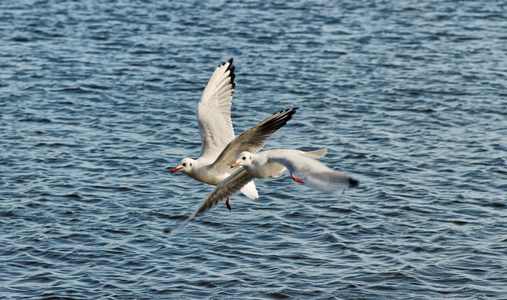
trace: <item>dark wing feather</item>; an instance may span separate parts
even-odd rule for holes
[[[286,125],[298,108],[289,109],[278,112],[244,132],[239,136],[228,144],[216,160],[210,167],[220,172],[226,172],[234,162],[238,154],[244,151],[248,151],[252,153],[258,152],[264,145],[264,144],[277,130]]]

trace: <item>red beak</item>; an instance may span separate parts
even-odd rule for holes
[[[179,172],[181,168],[175,167],[176,168],[172,169],[170,173],[172,173],[170,174],[177,172],[178,170]]]
[[[236,167],[240,165],[238,162],[234,162],[231,166],[231,168],[232,168]]]

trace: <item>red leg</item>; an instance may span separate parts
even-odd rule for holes
[[[301,183],[303,183],[305,182],[301,179],[297,177],[293,174],[291,172],[291,175],[294,181]]]
[[[232,209],[229,202],[229,196],[226,201],[226,205],[230,212]]]

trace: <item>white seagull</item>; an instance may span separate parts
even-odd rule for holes
[[[243,168],[237,171],[222,182],[213,190],[197,210],[179,226],[171,230],[166,230],[166,233],[174,233],[178,231],[196,216],[203,213],[217,205],[220,202],[236,193],[248,182],[256,178],[262,178],[277,177],[281,176],[284,170],[288,169],[293,179],[297,182],[306,184],[313,188],[332,194],[340,194],[350,187],[354,187],[358,185],[358,181],[340,172],[331,169],[316,159],[325,155],[328,149],[324,148],[315,151],[307,152],[296,150],[279,149],[266,151],[256,154],[246,151],[240,153],[231,167],[243,166]]]
[[[236,138],[235,137],[230,114],[230,110],[235,83],[234,65],[232,66],[233,58],[216,68],[204,90],[197,106],[197,119],[201,137],[201,151],[199,159],[183,158],[178,166],[172,169],[171,174],[180,171],[194,179],[207,184],[216,185],[225,179],[238,168],[231,169],[231,165],[238,154],[243,151],[258,152],[272,135],[289,121],[297,108],[284,110],[275,114],[249,129]],[[252,180],[240,188],[241,192],[251,199],[258,198],[258,192]],[[231,209],[227,199],[227,208]]]

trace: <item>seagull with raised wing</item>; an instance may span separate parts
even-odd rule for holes
[[[165,230],[169,233],[174,233],[178,231],[196,216],[203,213],[217,205],[220,202],[236,193],[248,182],[256,178],[262,178],[277,177],[281,176],[284,170],[288,169],[293,179],[297,182],[306,184],[311,187],[332,194],[341,194],[344,190],[358,185],[358,181],[340,172],[331,169],[315,159],[323,157],[328,150],[324,148],[316,151],[306,152],[295,150],[280,149],[264,151],[257,154],[246,151],[240,153],[231,167],[243,166],[243,168],[237,171],[222,182],[215,188],[196,211],[179,226],[171,230]]]
[[[234,65],[232,66],[233,58],[216,68],[204,90],[197,106],[197,119],[201,137],[201,151],[199,159],[184,158],[177,167],[172,169],[171,174],[180,171],[194,179],[207,184],[217,185],[239,168],[230,169],[238,153],[244,151],[256,152],[263,148],[265,142],[279,129],[285,125],[291,119],[297,108],[284,110],[274,114],[270,117],[259,123],[235,138],[230,114],[230,110],[235,83]],[[258,198],[258,192],[252,179],[241,188],[241,192],[251,199]],[[227,208],[231,209],[227,198]]]

